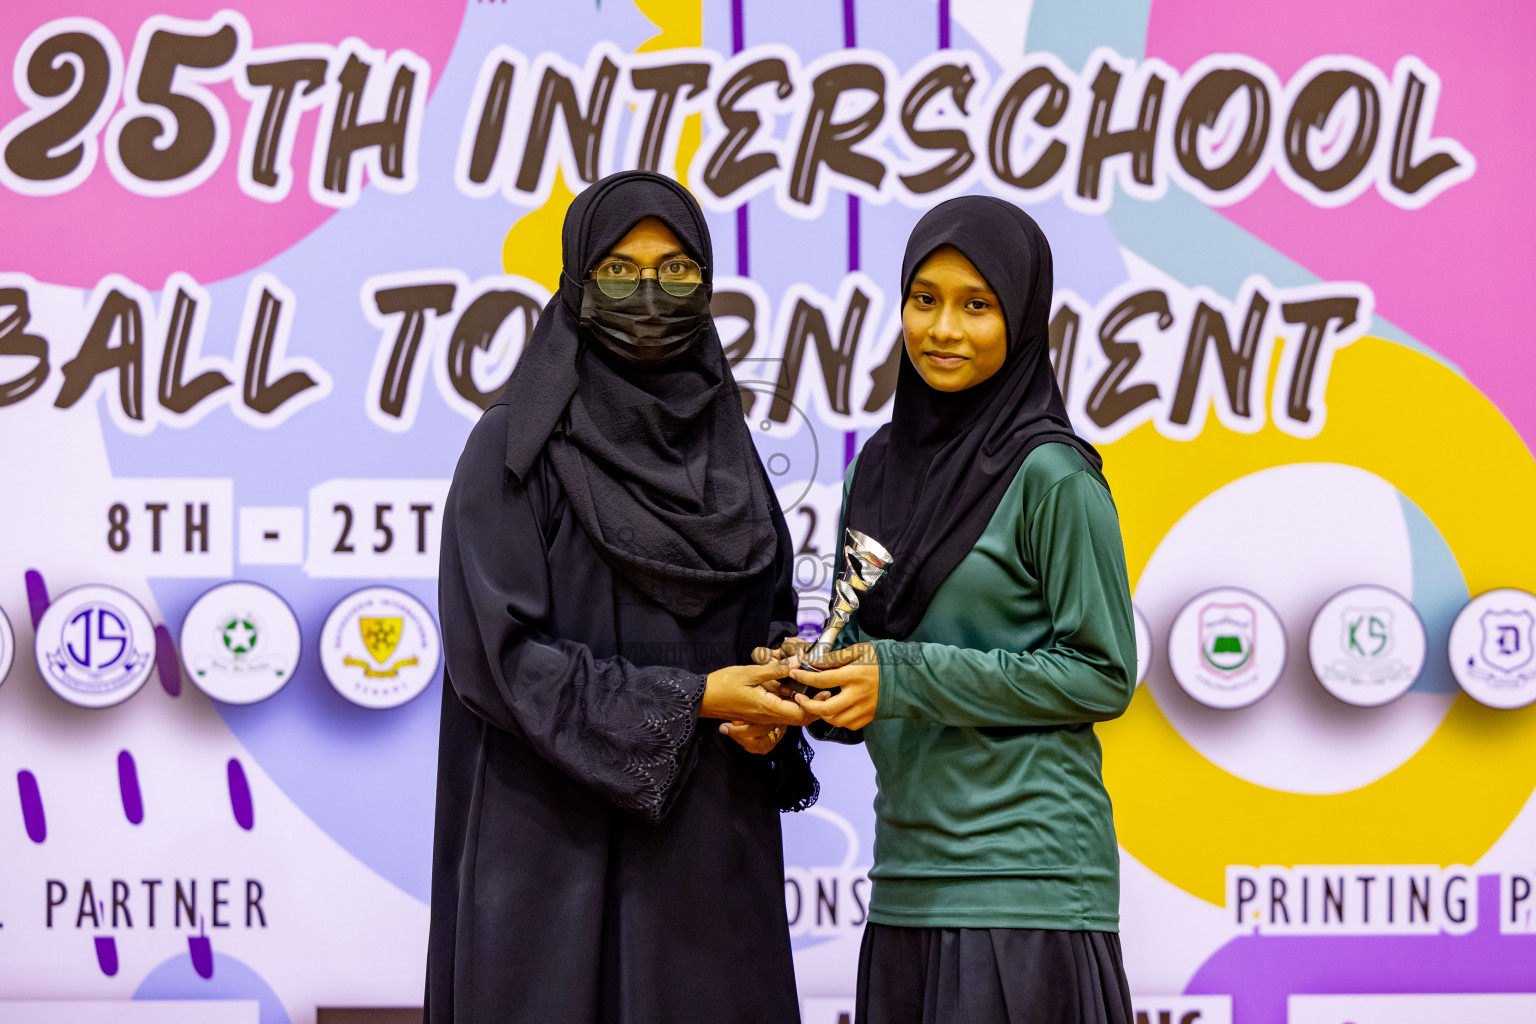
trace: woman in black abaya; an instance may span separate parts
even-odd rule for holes
[[[565,220],[561,286],[539,321],[505,393],[475,426],[454,475],[443,532],[439,603],[446,652],[426,1000],[427,1022],[790,1022],[799,1020],[784,904],[779,811],[809,806],[817,790],[798,725],[809,717],[776,689],[783,667],[745,666],[754,647],[794,632],[793,547],[741,414],[741,402],[709,314],[709,237],[698,205],[681,186],[656,174],[629,172],[601,180],[576,199]]]

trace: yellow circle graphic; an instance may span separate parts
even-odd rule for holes
[[[1439,728],[1411,759],[1373,783],[1339,794],[1305,794],[1274,790],[1243,780],[1210,762],[1174,730],[1147,687],[1139,687],[1124,718],[1096,727],[1105,748],[1105,779],[1113,800],[1120,843],[1132,856],[1184,891],[1220,905],[1227,865],[1475,863],[1504,831],[1536,787],[1536,708],[1496,712],[1459,694]],[[1190,508],[1220,487],[1258,470],[1294,463],[1341,463],[1371,471],[1392,484],[1424,512],[1445,538],[1473,595],[1501,586],[1536,590],[1536,546],[1527,541],[1531,508],[1536,508],[1536,462],[1517,432],[1471,383],[1429,357],[1383,339],[1365,338],[1336,353],[1327,390],[1328,418],[1318,437],[1299,440],[1268,423],[1258,434],[1236,434],[1211,417],[1196,440],[1182,442],[1165,439],[1148,423],[1105,448],[1106,474],[1117,497],[1132,589],[1159,542]]]

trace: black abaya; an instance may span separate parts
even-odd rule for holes
[[[562,285],[541,316],[502,397],[475,426],[456,470],[445,512],[439,585],[445,666],[426,1001],[428,1024],[495,1022],[580,1024],[717,1021],[787,1023],[799,1019],[784,904],[779,810],[804,808],[816,797],[807,744],[793,728],[769,756],[751,755],[697,716],[709,671],[750,661],[751,650],[794,632],[793,547],[740,411],[740,398],[708,314],[710,246],[701,210],[678,183],[647,172],[624,172],[597,183],[572,202],[564,228]],[[705,269],[692,314],[671,319],[691,340],[662,365],[617,363],[584,333],[588,273],[645,216],[658,216]]]
[[[444,688],[426,1005],[426,1022],[536,1022],[540,1024],[798,1021],[784,900],[779,805],[806,802],[812,783],[798,730],[792,729],[772,758],[748,754],[696,714],[707,671],[748,661],[751,650],[794,619],[791,545],[781,515],[775,515],[778,554],[773,567],[694,619],[680,620],[614,572],[586,537],[545,457],[519,482],[505,471],[508,408],[498,405],[476,425],[456,472],[444,522],[441,597],[448,681]]]

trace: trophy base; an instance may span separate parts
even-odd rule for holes
[[[861,730],[855,730],[831,725],[824,721],[816,721],[807,726],[807,731],[813,739],[824,742],[829,742],[850,745],[855,745],[865,742]]]

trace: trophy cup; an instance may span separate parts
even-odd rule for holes
[[[814,662],[826,657],[841,632],[859,606],[859,594],[872,588],[882,577],[892,561],[890,553],[874,539],[856,530],[846,529],[847,543],[844,548],[845,562],[842,574],[834,582],[828,620],[815,642],[799,656],[804,671],[819,671]],[[810,697],[823,691],[819,688],[787,679],[780,684]]]

